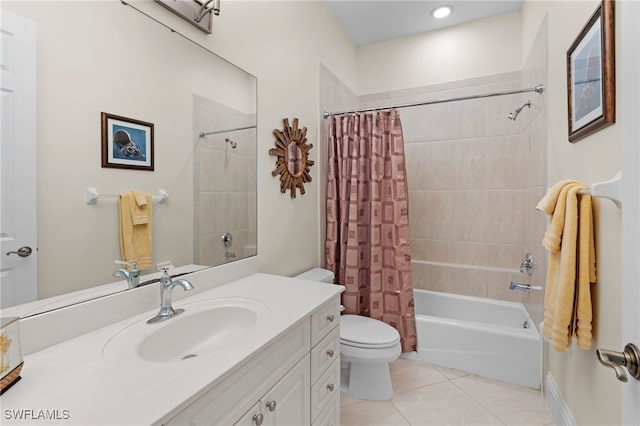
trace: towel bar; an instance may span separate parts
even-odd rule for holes
[[[97,204],[98,199],[101,197],[105,197],[114,198],[119,197],[119,194],[101,194],[98,192],[96,187],[86,187],[85,192],[85,200],[86,204]],[[157,201],[160,203],[164,203],[168,200],[169,196],[165,189],[158,189],[158,195],[153,195],[152,198],[153,201]]]
[[[588,194],[595,197],[604,198],[608,199],[614,202],[617,207],[621,209],[621,184],[622,172],[619,170],[613,178],[607,181],[595,183],[591,185],[590,189],[586,189],[579,192],[579,194]]]

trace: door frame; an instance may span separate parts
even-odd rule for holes
[[[640,3],[633,1],[617,2],[620,29],[619,60],[620,69],[619,76],[621,83],[619,87],[620,102],[619,121],[621,128],[621,144],[623,177],[622,192],[622,242],[621,325],[622,347],[614,350],[622,350],[625,345],[630,342],[640,345],[640,174],[639,170],[640,158],[640,29]],[[629,378],[629,382],[622,385],[621,418],[623,424],[640,424],[640,381]]]

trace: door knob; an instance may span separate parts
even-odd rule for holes
[[[26,257],[30,256],[32,252],[31,248],[27,246],[23,246],[16,251],[11,251],[6,253],[7,257],[8,256],[12,254],[16,254],[21,257]]]
[[[635,344],[630,343],[625,346],[624,352],[619,352],[603,349],[596,349],[597,357],[601,364],[614,369],[617,379],[623,382],[627,382],[628,381],[626,373],[623,367],[626,367],[630,375],[640,381],[640,350]]]

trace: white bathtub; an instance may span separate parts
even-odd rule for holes
[[[405,354],[406,358],[415,358],[438,365],[461,370],[485,377],[532,388],[540,388],[540,335],[523,304],[496,300],[414,289],[418,347],[417,353]]]

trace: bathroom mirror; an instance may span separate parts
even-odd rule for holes
[[[96,296],[95,288],[109,287],[106,292],[126,290],[126,282],[111,275],[118,267],[113,260],[120,260],[118,194],[136,189],[153,194],[153,268],[142,272],[141,283],[157,274],[156,264],[170,263],[178,274],[256,255],[256,78],[131,6],[120,2],[41,2],[2,1],[1,9],[33,22],[36,30],[35,46],[36,92],[35,108],[37,157],[33,159],[37,172],[37,237],[38,299],[58,298],[73,303]],[[154,171],[101,167],[101,113],[127,117],[154,124]],[[84,197],[88,187],[95,187],[100,196],[95,204],[87,204]],[[220,238],[226,232],[233,234],[233,243],[226,248]],[[162,188],[169,196],[166,202],[159,203],[156,196]]]
[[[283,121],[283,130],[275,129],[273,132],[276,138],[275,148],[270,149],[269,154],[277,156],[276,167],[272,172],[273,176],[280,175],[280,189],[283,194],[289,189],[291,198],[296,198],[296,190],[299,189],[301,194],[305,194],[304,183],[311,182],[310,169],[314,162],[308,158],[308,154],[313,145],[308,143],[306,137],[307,127],[299,128],[298,118],[293,118],[293,125],[289,125],[289,121],[286,117]]]

